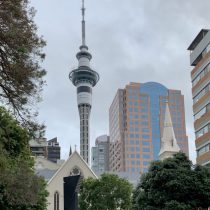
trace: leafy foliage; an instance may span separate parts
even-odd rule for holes
[[[16,120],[13,119],[10,115],[4,108],[0,107],[0,209],[5,210],[15,209],[16,210],[42,210],[46,209],[46,198],[48,194],[45,189],[46,185],[45,181],[41,178],[35,175],[33,169],[33,160],[30,156],[30,152],[28,144],[29,136],[26,130],[19,126]]]
[[[177,153],[173,158],[169,158],[162,161],[154,161],[150,166],[148,173],[144,174],[141,178],[140,182],[134,193],[133,200],[135,210],[167,210],[171,209],[176,210],[186,210],[193,209],[197,210],[198,207],[207,208],[210,204],[210,171],[208,168],[201,166],[197,166],[193,167],[192,162],[188,160],[188,159],[184,153]]]
[[[109,174],[103,174],[100,179],[97,179],[89,178],[83,181],[81,185],[80,194],[79,200],[80,210],[114,210],[118,209],[129,210],[131,209],[131,204],[132,198],[131,200],[132,187],[130,183],[126,180],[118,177],[117,175]]]
[[[44,82],[42,78],[47,72],[41,68],[39,64],[44,58],[46,56],[42,53],[42,49],[45,44],[42,38],[36,34],[37,28],[33,21],[33,18],[35,13],[34,9],[29,7],[29,0],[0,0],[0,72],[0,102],[10,108],[16,118],[26,125],[34,126],[31,120],[32,115],[35,116],[35,112],[32,114],[32,108],[34,103],[40,100],[39,94],[42,89]]]

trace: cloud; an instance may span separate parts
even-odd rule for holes
[[[191,85],[189,59],[189,54],[186,49],[202,27],[208,27],[210,16],[209,10],[210,4],[209,0],[202,0],[202,4],[196,0],[187,0],[183,1],[173,0],[134,0],[130,1],[126,0],[86,0],[87,37],[87,41],[90,51],[93,56],[91,63],[94,69],[98,71],[100,75],[100,81],[93,91],[93,105],[91,113],[91,144],[93,145],[96,137],[102,134],[108,134],[108,110],[111,103],[118,88],[123,88],[130,82],[140,82],[155,81],[161,83],[170,89],[180,89],[185,96],[186,123],[190,147],[190,157],[195,161],[194,135],[192,111]],[[68,152],[69,145],[79,144],[79,116],[76,103],[76,89],[68,79],[68,75],[72,68],[78,65],[75,55],[81,42],[80,9],[80,1],[76,0],[66,1],[68,0],[33,0],[32,3],[37,10],[37,14],[35,20],[39,28],[39,33],[44,36],[48,44],[45,50],[47,55],[44,66],[48,72],[46,79],[48,84],[43,93],[44,100],[40,107],[40,114],[39,119],[47,124],[47,137],[51,138],[57,135],[62,147],[62,157],[66,159]]]

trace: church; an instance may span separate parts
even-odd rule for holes
[[[77,209],[78,201],[78,192],[81,180],[90,177],[97,179],[97,177],[93,171],[90,168],[86,162],[80,155],[76,150],[69,156],[69,157],[61,166],[48,182],[47,185],[47,191],[49,192],[48,201],[48,210],[62,210],[60,209],[69,210],[73,210]]]

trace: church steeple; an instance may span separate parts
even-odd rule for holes
[[[159,159],[162,160],[166,158],[174,156],[172,155],[176,153],[177,153],[181,150],[180,149],[178,145],[176,140],[175,135],[171,118],[168,102],[166,102],[165,118],[164,121],[163,134],[161,140],[161,145],[159,155]]]

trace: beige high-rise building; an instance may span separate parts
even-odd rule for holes
[[[191,72],[192,86],[193,107],[194,117],[195,138],[195,142],[197,154],[197,162],[198,164],[210,166],[210,30],[202,29],[195,38],[188,48],[190,51],[190,63],[193,68]]]
[[[136,173],[146,172],[151,161],[159,159],[160,146],[161,138],[163,131],[166,106],[166,100],[168,102],[175,136],[180,149],[188,155],[188,139],[186,135],[184,102],[184,96],[182,95],[180,90],[171,90],[158,83],[152,82],[146,83],[131,83],[123,89],[119,89],[110,107],[109,112],[110,147],[109,169],[110,171]]]

